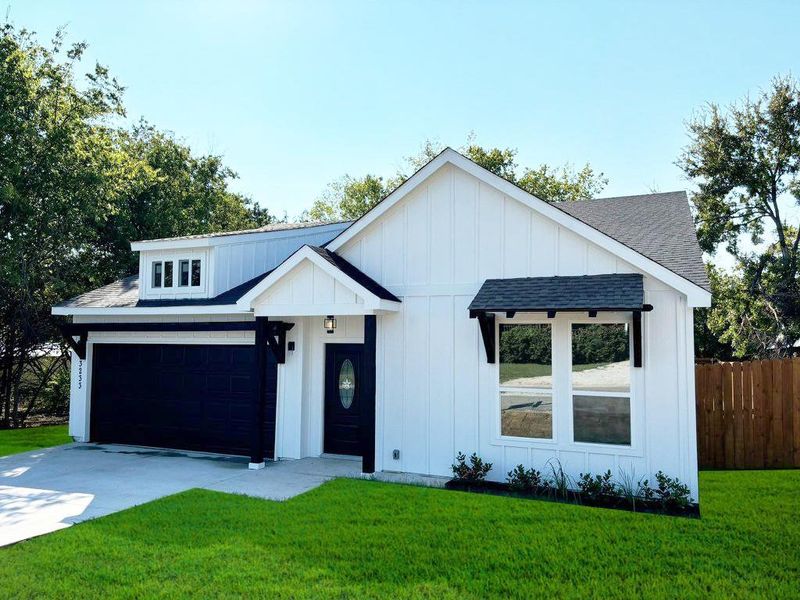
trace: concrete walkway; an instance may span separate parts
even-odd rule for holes
[[[310,490],[335,477],[360,477],[361,460],[314,458],[267,463],[265,470],[247,470],[247,458],[112,445],[70,444],[0,458],[0,546],[57,530],[78,522],[102,516],[192,488],[200,488],[276,500],[284,500]]]

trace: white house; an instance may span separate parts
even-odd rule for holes
[[[547,204],[448,148],[356,222],[267,226],[256,230],[134,242],[131,247],[140,254],[138,274],[54,306],[52,313],[73,318],[62,327],[73,348],[70,433],[76,440],[201,450],[250,456],[250,467],[262,467],[265,459],[288,459],[329,454],[361,456],[363,472],[384,471],[447,475],[457,452],[476,453],[495,465],[489,477],[500,480],[518,463],[539,468],[557,459],[568,474],[605,471],[642,477],[661,470],[686,482],[697,499],[697,467],[694,402],[693,308],[709,306],[711,296],[685,192],[613,198],[563,204]]]

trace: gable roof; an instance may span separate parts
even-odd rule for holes
[[[653,194],[642,196],[637,208],[626,202],[616,203],[616,209],[629,209],[639,218],[619,218],[622,222],[619,227],[613,225],[616,215],[602,215],[600,210],[585,210],[580,217],[564,208],[565,203],[549,203],[536,197],[514,184],[482,167],[473,161],[448,147],[421,168],[374,207],[329,242],[326,247],[334,253],[361,231],[379,218],[445,164],[450,163],[554,221],[559,225],[600,246],[622,259],[686,295],[690,306],[710,306],[711,296],[707,278],[703,276],[705,270],[685,194],[681,192],[686,208],[678,210],[675,204],[670,203],[670,217],[662,222],[655,216],[642,215],[642,206],[648,206],[647,197],[658,196]],[[675,239],[684,240],[691,248],[670,259],[673,248],[643,242],[649,230],[642,231],[640,235],[623,236],[623,227],[632,227],[646,225],[651,233],[653,228],[660,227],[658,238],[662,240]],[[570,208],[581,202],[570,203]],[[624,197],[632,200],[637,196]]]
[[[382,310],[396,310],[401,300],[374,280],[343,258],[330,252],[326,249],[316,246],[304,245],[287,258],[259,282],[239,298],[237,302],[239,309],[250,309],[254,300],[283,278],[303,261],[308,260],[348,287],[362,298],[368,304],[373,304],[371,308]]]
[[[340,270],[366,289],[381,299],[388,300],[395,302],[401,302],[399,298],[357,268],[348,261],[324,248],[315,246],[307,246],[313,251]]]
[[[681,191],[555,203],[556,207],[611,237],[708,291],[711,291],[686,193]]]
[[[644,303],[643,276],[637,273],[613,274],[495,279],[486,280],[470,304],[469,310],[497,312],[509,311],[536,312],[551,310],[642,310]]]

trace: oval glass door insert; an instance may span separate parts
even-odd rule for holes
[[[355,387],[355,377],[353,365],[349,359],[345,359],[341,365],[338,382],[340,401],[344,409],[349,409],[353,402]]]

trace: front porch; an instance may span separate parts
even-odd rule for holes
[[[266,365],[271,353],[279,363],[274,406],[269,402],[268,381],[258,395],[260,402],[253,417],[254,423],[275,422],[274,437],[275,458],[301,458],[328,455],[347,455],[361,457],[362,473],[374,473],[376,466],[376,387],[378,316],[397,312],[400,308],[400,300],[346,261],[322,248],[304,246],[238,301],[239,308],[253,311],[256,323],[256,345],[260,365]],[[271,438],[256,431],[254,435],[250,468],[262,468],[264,457],[271,458],[268,447],[261,446]],[[271,323],[283,323],[284,340],[271,335]],[[259,366],[259,373],[267,372]]]

